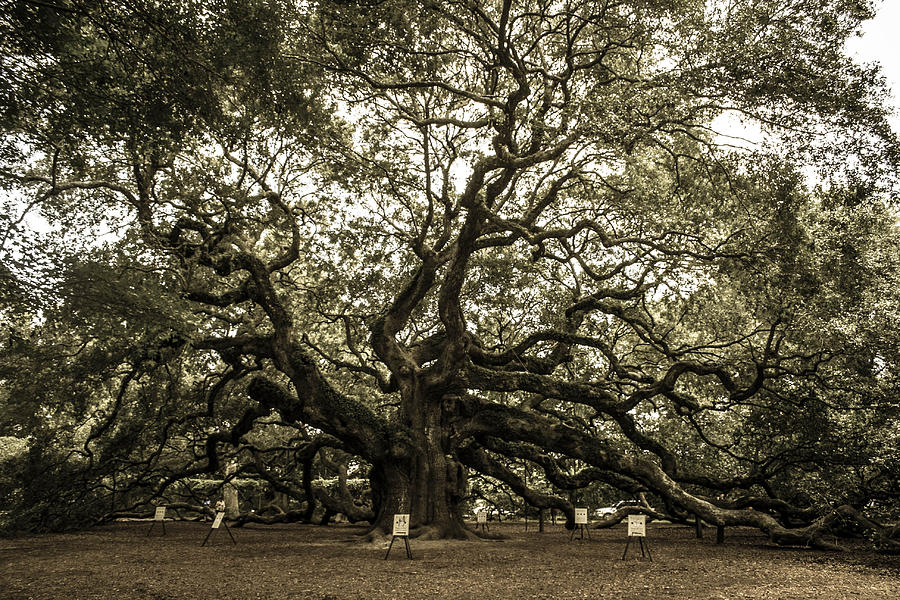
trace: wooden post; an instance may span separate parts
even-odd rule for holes
[[[697,539],[703,539],[703,525],[701,517],[699,515],[695,515],[695,531]]]
[[[235,485],[229,481],[223,487],[223,496],[225,503],[225,510],[227,518],[234,520],[240,516],[238,491]],[[226,477],[233,475],[237,469],[237,464],[231,461],[226,468]]]
[[[716,542],[718,544],[723,544],[725,537],[725,529],[724,525],[717,525],[717,529]]]
[[[527,533],[528,529],[528,504],[523,495],[523,509],[525,530]],[[523,458],[524,485],[527,490],[528,483],[528,465],[527,460]]]

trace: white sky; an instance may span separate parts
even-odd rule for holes
[[[862,64],[878,63],[892,93],[892,106],[894,115],[891,122],[894,131],[900,135],[900,0],[876,0],[876,17],[864,23],[861,37],[851,38],[847,43],[847,52]],[[722,141],[744,147],[752,147],[760,142],[764,137],[758,127],[741,119],[733,114],[727,114],[717,118],[712,127],[720,133]]]
[[[895,131],[900,131],[900,0],[881,0],[876,18],[864,24],[863,37],[852,41],[848,49],[858,57],[863,63],[876,62],[881,64],[883,72],[893,93],[894,118],[893,123]]]

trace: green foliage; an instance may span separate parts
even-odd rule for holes
[[[0,31],[0,172],[11,215],[37,209],[53,230],[34,240],[21,240],[25,217],[0,217],[0,315],[0,434],[27,440],[29,455],[8,460],[16,526],[38,529],[105,518],[124,507],[104,490],[128,491],[132,506],[162,495],[178,481],[218,469],[224,459],[260,466],[295,488],[311,458],[303,453],[309,439],[323,432],[378,472],[400,467],[410,490],[374,490],[372,495],[426,503],[464,495],[448,481],[464,476],[455,451],[464,443],[494,434],[567,464],[621,476],[616,492],[587,481],[579,501],[607,504],[626,490],[646,489],[689,511],[707,506],[695,499],[732,491],[772,493],[805,507],[892,502],[898,365],[898,231],[891,199],[900,152],[887,123],[878,72],[855,65],[842,49],[872,9],[861,0],[572,2],[563,7],[540,0],[512,3],[200,1],[115,6],[91,1],[4,5]],[[766,136],[756,151],[728,146],[715,132],[720,117],[739,113]],[[537,474],[528,483],[541,493],[565,495]],[[517,457],[497,455],[517,475]],[[499,503],[504,491],[481,489]]]
[[[69,461],[59,448],[51,444],[39,445],[40,440],[23,454],[4,460],[2,464],[1,487],[5,500],[0,509],[0,532],[5,533],[21,531],[54,531],[78,529],[94,524],[96,517],[102,513],[107,494],[103,490],[87,487],[80,468]]]

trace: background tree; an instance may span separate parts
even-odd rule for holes
[[[881,204],[896,184],[896,140],[887,126],[877,70],[855,66],[842,47],[872,8],[859,0],[781,0],[766,3],[684,0],[384,2],[182,2],[175,9],[148,1],[130,9],[99,0],[8,5],[4,20],[4,181],[53,223],[84,236],[115,227],[74,256],[54,255],[43,330],[77,331],[96,360],[82,394],[19,391],[40,413],[69,410],[82,431],[62,445],[79,445],[81,461],[112,440],[128,440],[156,493],[180,478],[220,470],[224,454],[232,454],[272,482],[280,479],[253,436],[274,421],[299,432],[292,445],[301,464],[326,446],[356,458],[371,482],[371,523],[383,532],[395,512],[410,512],[421,534],[469,536],[461,517],[469,472],[500,480],[535,507],[573,511],[566,497],[530,488],[507,464],[524,460],[562,490],[602,481],[632,493],[651,492],[674,515],[695,514],[712,523],[757,525],[779,542],[826,545],[821,536],[835,505],[897,496],[883,482],[896,466],[875,444],[837,442],[898,433],[878,426],[896,414],[894,319],[896,222]],[[763,130],[763,151],[734,147],[715,130],[727,114]],[[870,493],[850,498],[850,474],[872,482]],[[755,509],[717,499],[725,492],[753,498]],[[55,365],[74,381],[79,358]],[[585,466],[573,475],[563,465],[572,459]],[[797,473],[827,473],[818,483]],[[175,435],[187,441],[169,454]],[[818,168],[818,188],[805,183]],[[123,450],[112,444],[110,466]],[[873,233],[861,242],[851,232]]]

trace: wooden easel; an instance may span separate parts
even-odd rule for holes
[[[234,545],[236,545],[236,541],[233,536],[227,524],[224,520],[225,512],[218,512],[212,525],[206,537],[201,545],[201,547],[205,546],[211,535],[214,530],[219,528],[220,525],[224,525]]]
[[[399,536],[395,534],[392,539],[384,559],[387,560],[394,542],[398,537],[403,539],[405,544],[406,554],[408,559],[413,559],[410,548],[408,535]]]
[[[584,540],[584,533],[587,532],[587,536],[590,541],[591,539],[590,530],[586,524],[578,524],[571,530],[569,539],[570,543],[573,540],[576,530],[580,531],[580,535],[579,539]]]
[[[165,518],[166,506],[156,507],[153,521],[147,533],[147,537],[149,537],[156,523],[159,522],[162,527],[162,535],[165,536],[166,535],[165,522]]]
[[[574,537],[576,529],[580,531],[580,539],[583,540],[585,531],[587,531],[589,541],[591,539],[590,530],[587,526],[587,508],[575,508],[575,527],[571,530],[569,539],[570,543]]]
[[[646,525],[646,515],[629,515],[628,520],[628,538],[622,558],[623,562],[626,558],[629,546],[633,539],[637,538],[640,545],[642,558],[646,556],[651,562],[653,561],[648,541],[645,549]]]
[[[407,558],[411,560],[413,559],[409,542],[409,514],[395,514],[394,519],[392,535],[392,539],[387,550],[384,560],[387,560],[390,554],[393,544],[398,537],[404,540]]]
[[[628,539],[622,559],[624,561],[628,552],[628,548],[632,540],[636,538],[639,542],[641,550],[641,558],[645,557],[645,548],[646,550],[646,556],[651,562],[653,561],[652,557],[650,553],[649,542],[647,542],[646,547],[644,542],[645,536],[628,536]]]
[[[479,526],[484,534],[489,528],[487,524],[487,514],[484,512],[478,512],[476,518],[477,521],[476,526],[476,531]]]

